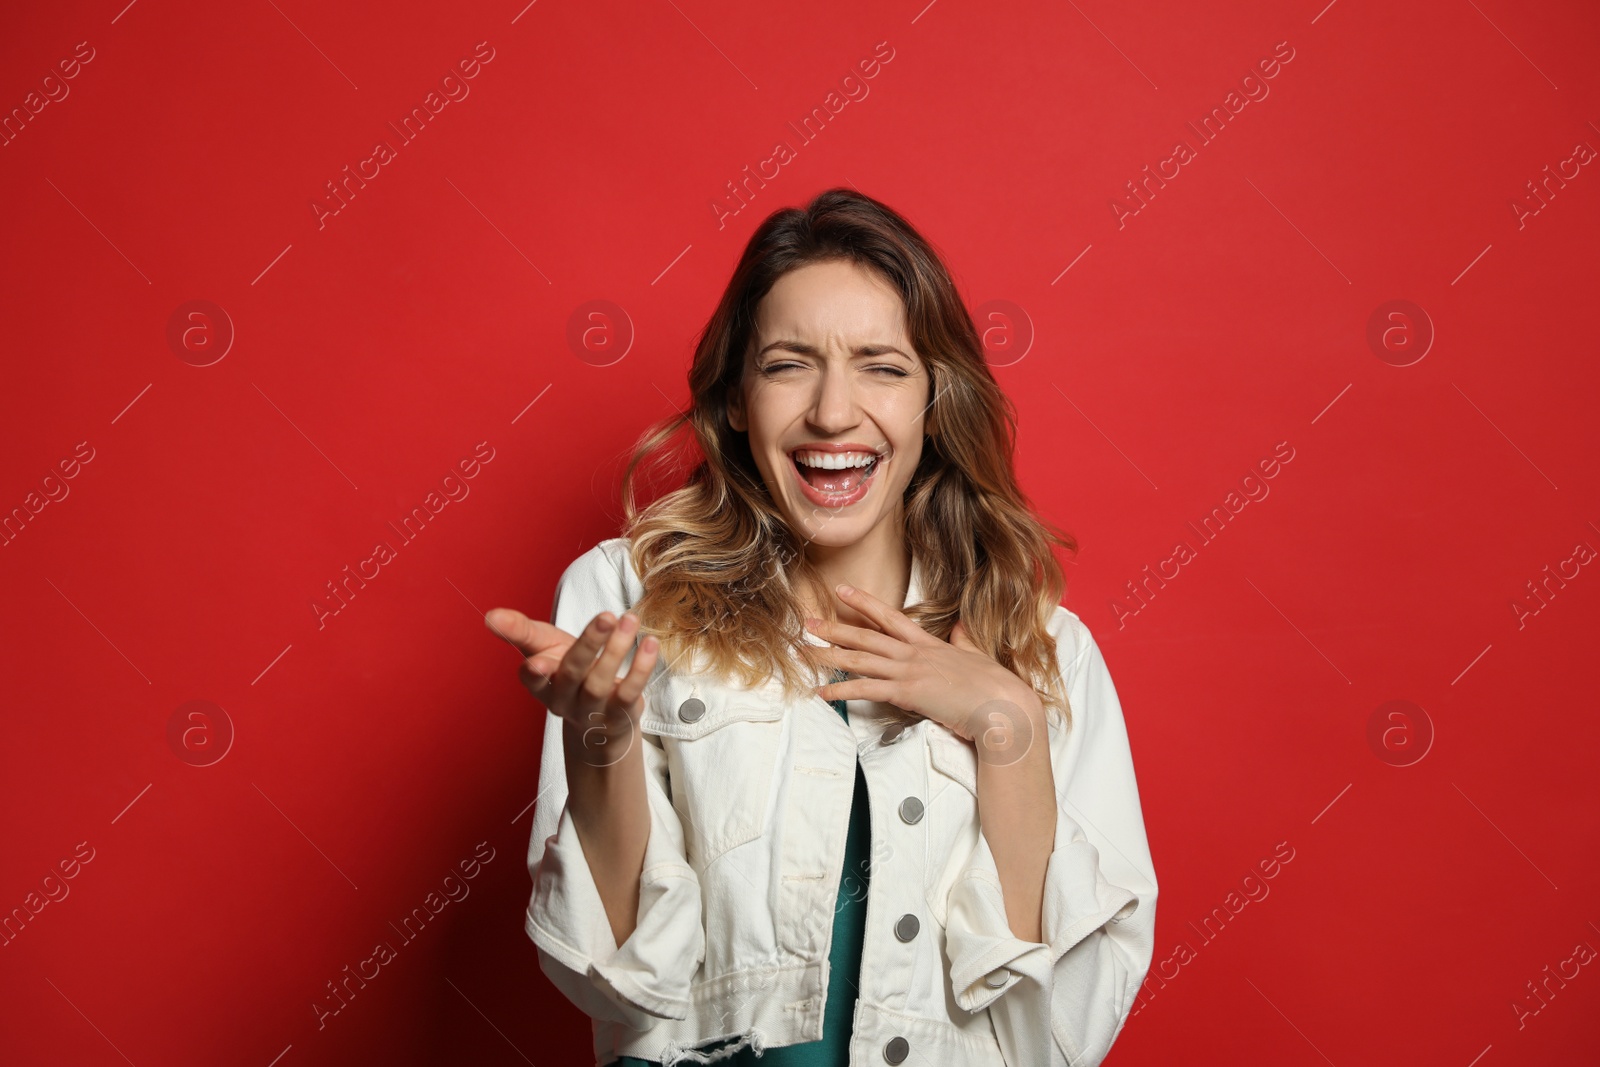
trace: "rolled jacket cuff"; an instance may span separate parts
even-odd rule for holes
[[[564,808],[538,868],[532,900],[526,914],[525,928],[532,941],[561,968],[545,967],[546,973],[574,1002],[596,1017],[615,1018],[638,1030],[650,1028],[658,1018],[685,1019],[689,1013],[691,980],[705,957],[700,884],[694,871],[671,849],[659,827],[652,826],[641,875],[637,925],[618,947],[569,810]],[[595,991],[616,1007],[610,1012],[594,1002]]]
[[[954,1000],[963,1010],[975,1013],[990,1006],[1026,976],[1048,990],[1056,962],[1093,931],[1126,917],[1138,906],[1135,893],[1107,881],[1100,869],[1097,851],[1076,823],[1058,808],[1055,846],[1048,863],[1043,894],[1040,943],[1016,938],[1007,917],[999,873],[988,842],[981,829],[973,853],[953,884],[948,900],[946,935]]]

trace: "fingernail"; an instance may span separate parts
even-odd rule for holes
[[[840,595],[845,596],[851,595],[855,592],[854,588],[846,584],[841,584],[837,586],[837,591]]]
[[[609,632],[615,624],[614,619],[603,616],[597,620],[597,627],[602,632]]]

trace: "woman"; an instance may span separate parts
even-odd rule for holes
[[[1033,514],[1013,475],[1014,416],[985,362],[976,331],[938,254],[892,209],[847,189],[772,214],[752,236],[690,366],[691,408],[645,435],[622,480],[627,534],[601,542],[566,569],[549,624],[498,608],[485,621],[524,653],[523,683],[549,709],[528,867],[535,885],[525,924],[547,976],[593,1020],[597,1064],[969,1064],[1017,1067],[1099,1064],[1122,1027],[1151,959],[1156,891],[1120,703],[1088,627],[1059,603],[1064,582],[1050,545],[1077,546]],[[636,468],[687,424],[700,453],[685,484],[639,511],[632,495]]]

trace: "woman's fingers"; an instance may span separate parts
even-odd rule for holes
[[[936,641],[924,628],[910,619],[898,610],[864,590],[843,586],[850,592],[841,594],[835,588],[835,594],[843,603],[861,613],[874,626],[890,637],[912,644]]]
[[[486,625],[526,655],[518,671],[525,688],[551,711],[565,719],[591,726],[623,716],[636,719],[634,708],[659,656],[659,642],[648,636],[636,652],[627,675],[620,680],[616,673],[638,635],[638,617],[629,611],[620,621],[610,611],[597,614],[575,639],[551,624],[534,620],[512,609],[496,608],[485,615]]]
[[[643,709],[635,706],[654,668],[659,652],[659,641],[652,635],[647,635],[639,644],[628,673],[618,684],[614,698],[617,704],[626,711],[630,718],[636,719]]]
[[[549,706],[549,699],[554,691],[550,688],[566,654],[577,641],[560,630],[564,642],[548,646],[536,655],[527,656],[519,666],[519,676],[529,692]],[[560,709],[551,707],[559,713]]]
[[[895,659],[904,654],[906,643],[883,632],[840,622],[820,619],[815,626],[809,628],[832,645],[863,651],[886,659]]]
[[[604,647],[589,669],[583,684],[583,696],[588,707],[598,710],[603,709],[615,693],[618,683],[617,673],[623,658],[632,646],[638,625],[638,618],[630,612],[624,614],[609,634]]]
[[[572,640],[571,635],[549,623],[535,620],[516,610],[507,608],[495,608],[484,616],[486,626],[492,631],[529,657]]]
[[[565,654],[552,680],[564,698],[577,693],[615,624],[615,619],[610,612],[603,612],[592,619]]]
[[[639,724],[629,704],[620,702],[617,695],[620,686],[616,670],[632,645],[638,624],[637,616],[627,612],[611,630],[599,655],[590,665],[581,684],[568,700],[568,722],[582,726],[581,745],[583,761],[595,767],[615,766],[632,749]],[[640,672],[637,656],[628,677],[632,678]]]

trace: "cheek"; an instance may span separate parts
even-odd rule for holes
[[[763,470],[764,479],[774,499],[789,493],[798,491],[793,484],[792,461],[786,456],[769,456],[766,462],[769,466]]]
[[[898,468],[895,472],[895,479],[903,478],[908,480],[920,462],[922,453],[925,449],[926,443],[919,435],[909,438],[909,443],[901,448],[897,448],[894,455],[894,465]]]
[[[748,398],[745,408],[746,431],[753,451],[764,454],[773,449],[783,433],[804,415],[805,405],[779,391],[768,388],[756,388]]]
[[[892,482],[901,492],[909,485],[918,464],[920,457],[897,456],[897,469]]]

